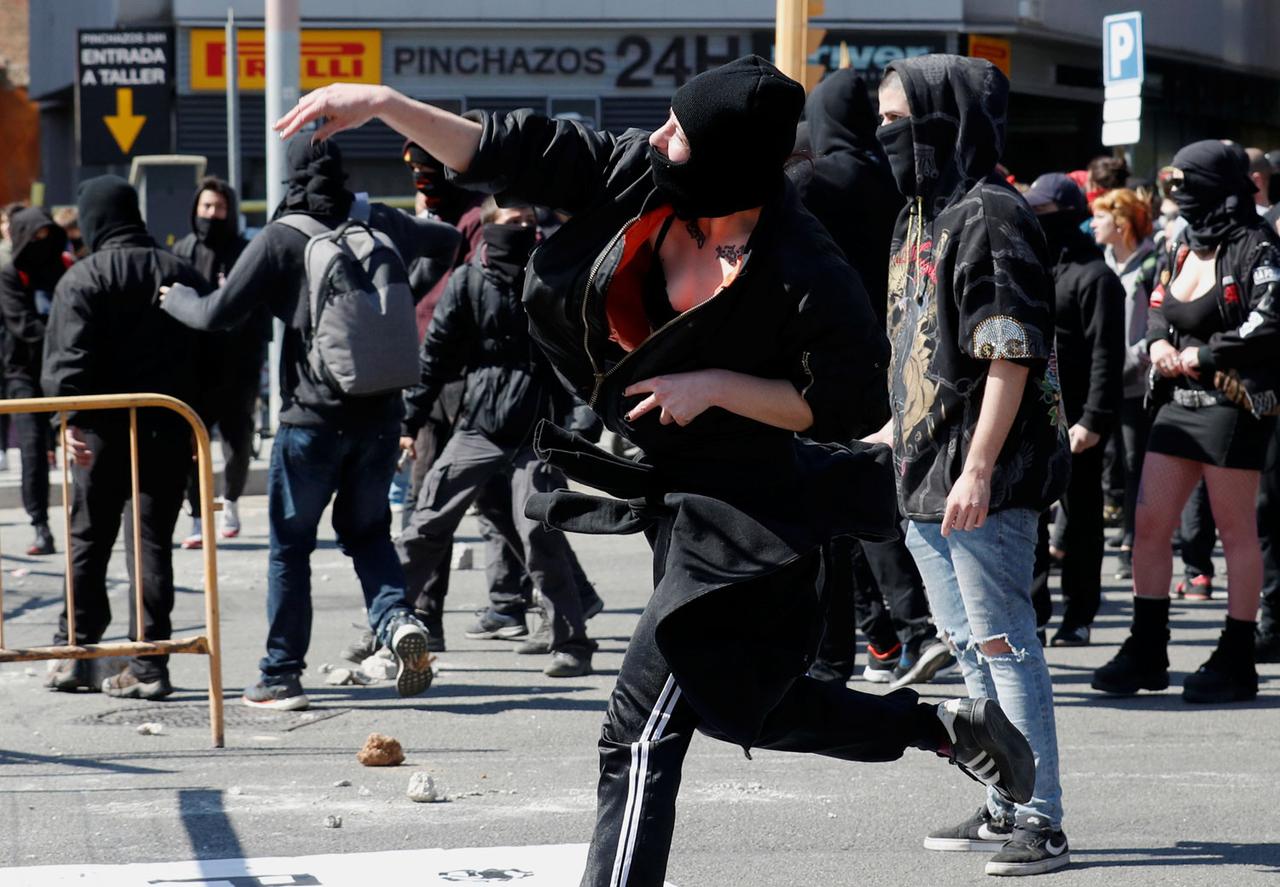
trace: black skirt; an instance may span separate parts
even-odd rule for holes
[[[1147,451],[1190,460],[1218,467],[1261,471],[1267,446],[1273,431],[1275,417],[1258,418],[1236,406],[1223,404],[1192,408],[1170,402],[1161,406],[1151,427]]]

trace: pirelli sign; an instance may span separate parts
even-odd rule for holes
[[[382,58],[381,32],[376,30],[325,30],[303,29],[300,35],[300,86],[305,91],[339,81],[376,84],[380,82]],[[224,29],[193,29],[189,31],[190,87],[192,91],[220,91],[226,88],[226,45]],[[266,61],[265,32],[259,29],[239,29],[238,36],[239,85],[243,91],[263,91],[266,83]]]

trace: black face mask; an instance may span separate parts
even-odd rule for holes
[[[1051,262],[1057,262],[1066,248],[1080,239],[1081,232],[1079,226],[1082,219],[1074,212],[1057,211],[1038,215],[1037,219],[1044,232]]]
[[[47,275],[51,268],[56,268],[59,273],[63,270],[61,255],[62,250],[59,241],[51,236],[32,241],[23,248],[20,260],[15,263],[18,268],[34,280],[38,277]]]
[[[489,224],[483,225],[482,236],[486,246],[485,264],[507,283],[513,282],[523,273],[536,241],[537,235],[537,227],[509,224]]]
[[[876,135],[887,155],[893,176],[902,195],[909,198],[917,196],[918,186],[915,161],[915,146],[910,117],[901,119],[881,126],[876,130]]]
[[[235,232],[231,221],[228,217],[223,219],[211,218],[195,218],[194,223],[194,231],[199,241],[214,251],[219,253],[233,242]]]
[[[763,205],[770,200],[781,183],[781,179],[761,178],[758,170],[740,170],[741,164],[730,158],[719,158],[709,155],[700,158],[693,154],[688,161],[674,163],[650,143],[648,150],[654,181],[659,192],[672,206],[678,216],[683,219],[722,217]]]

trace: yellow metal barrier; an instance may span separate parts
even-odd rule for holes
[[[196,443],[199,489],[202,511],[208,520],[215,511],[213,500],[213,471],[209,434],[203,422],[190,406],[170,396],[155,394],[106,395],[0,400],[0,414],[30,413],[41,414],[61,412],[62,470],[66,573],[66,598],[68,645],[7,649],[4,642],[3,583],[0,570],[0,663],[6,662],[190,653],[209,656],[209,706],[213,747],[224,746],[224,734],[215,533],[206,532],[203,547],[204,587],[206,622],[205,635],[169,640],[145,640],[144,627],[143,586],[141,556],[137,409],[144,408],[164,408],[181,415],[191,427]],[[70,520],[69,470],[65,444],[67,427],[66,411],[106,410],[125,409],[129,411],[136,632],[137,641],[75,645],[76,634]]]

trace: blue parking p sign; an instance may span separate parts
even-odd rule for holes
[[[1105,86],[1140,83],[1144,76],[1142,21],[1142,13],[1137,11],[1106,16],[1103,21],[1103,38],[1104,60],[1103,80]]]

